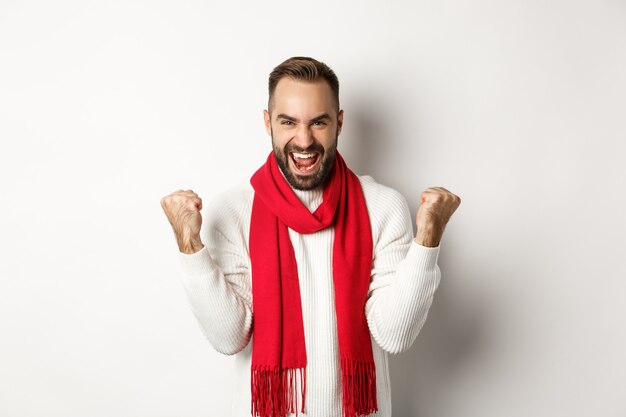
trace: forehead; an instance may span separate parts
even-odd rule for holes
[[[287,77],[283,77],[277,84],[273,95],[272,104],[273,112],[277,113],[297,113],[303,115],[313,113],[320,113],[327,112],[330,114],[334,108],[334,101],[332,89],[325,80],[309,81],[297,80]]]

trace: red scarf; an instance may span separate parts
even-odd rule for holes
[[[373,246],[369,218],[359,178],[347,167],[338,151],[323,193],[323,201],[313,214],[299,200],[280,171],[272,151],[265,164],[252,176],[250,181],[255,191],[253,203],[250,231],[250,247],[254,317],[251,379],[253,417],[279,417],[298,412],[298,401],[303,413],[306,384],[306,352],[296,258],[288,233],[288,227],[300,234],[314,233],[328,227],[335,227],[332,261],[338,336],[341,361],[344,417],[356,417],[377,411],[376,390],[376,377],[370,335],[365,315],[365,307],[371,272]],[[299,402],[295,378],[300,378],[301,388]]]

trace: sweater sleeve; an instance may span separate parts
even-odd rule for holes
[[[203,218],[204,223],[201,235],[205,247],[194,254],[179,253],[183,271],[182,281],[191,309],[197,320],[204,335],[218,352],[229,355],[235,354],[245,348],[251,338],[252,318],[252,302],[249,260],[241,211],[245,209],[245,201],[235,202],[225,202],[223,198],[218,198],[209,205]]]
[[[414,239],[412,222],[409,208],[405,198],[397,191],[387,188],[384,198],[377,199],[377,210],[374,214],[375,230],[373,235],[379,237],[374,242],[374,253],[370,285],[365,308],[368,325],[373,338],[383,350],[393,354],[399,353],[409,349],[424,324],[436,290],[439,284],[441,273],[437,263],[440,246],[432,248],[420,245]]]

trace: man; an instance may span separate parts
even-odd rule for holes
[[[236,382],[232,416],[276,417],[300,413],[312,417],[391,416],[391,399],[387,354],[402,352],[411,346],[426,318],[441,275],[437,263],[439,244],[447,222],[460,203],[460,198],[442,187],[427,188],[421,195],[421,205],[416,215],[417,235],[413,237],[411,216],[405,199],[397,191],[376,183],[371,177],[354,175],[336,149],[343,122],[343,111],[339,106],[339,84],[333,70],[312,58],[292,57],[275,68],[270,75],[268,109],[264,111],[265,128],[272,139],[273,151],[247,184],[222,193],[206,210],[207,223],[200,238],[202,200],[191,190],[178,190],[160,201],[176,235],[184,271],[183,282],[193,311],[206,337],[218,352],[236,355]]]

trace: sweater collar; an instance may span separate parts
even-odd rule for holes
[[[292,189],[301,202],[306,206],[308,210],[312,213],[319,207],[323,200],[323,189],[321,186],[311,190],[302,190]]]

